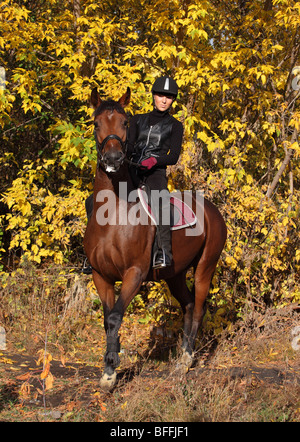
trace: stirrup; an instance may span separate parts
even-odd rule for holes
[[[87,257],[84,262],[83,268],[82,268],[81,272],[84,274],[88,275],[92,274],[92,267],[89,263]]]
[[[166,266],[171,264],[167,262],[168,260],[167,256],[164,249],[158,249],[154,254],[153,258],[153,262],[152,267],[155,269],[163,268],[168,267]]]

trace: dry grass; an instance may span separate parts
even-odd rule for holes
[[[107,419],[113,421],[193,422],[203,421],[215,422],[248,421],[300,421],[300,355],[291,348],[291,330],[299,322],[297,317],[289,308],[279,312],[271,310],[265,313],[263,329],[260,314],[255,318],[246,318],[244,324],[229,335],[224,333],[218,342],[203,342],[198,352],[198,360],[194,368],[187,374],[180,376],[172,374],[177,360],[171,359],[168,363],[167,370],[160,372],[153,366],[145,364],[142,371],[129,382],[120,383],[116,391],[112,394],[107,411]]]

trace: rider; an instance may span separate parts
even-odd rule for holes
[[[145,184],[150,191],[157,190],[161,196],[161,210],[159,210],[159,202],[151,198],[152,206],[158,221],[154,251],[153,268],[159,268],[169,266],[172,262],[172,255],[170,223],[163,222],[170,219],[169,193],[167,187],[168,182],[166,174],[166,166],[176,164],[180,155],[183,135],[183,125],[169,113],[178,93],[177,82],[167,75],[159,78],[154,83],[152,89],[154,110],[146,114],[138,114],[132,117],[128,134],[127,157],[144,167],[138,169],[134,167],[131,168],[131,174],[136,188],[141,183]],[[86,201],[86,207],[88,218],[92,213],[92,194]],[[86,260],[82,273],[90,274],[93,270]]]
[[[169,194],[167,187],[168,182],[166,174],[166,166],[176,164],[178,160],[181,150],[183,134],[183,124],[170,115],[171,107],[177,96],[178,92],[177,82],[167,75],[159,78],[154,82],[152,89],[154,110],[146,114],[138,114],[131,118],[128,139],[128,157],[134,162],[138,163],[143,167],[139,169],[131,168],[131,173],[136,186],[141,182],[147,186],[150,191],[152,207],[158,220],[156,242],[154,250],[153,267],[158,268],[165,267],[171,265],[172,259],[171,239],[170,222],[163,222],[169,219],[170,215]],[[159,191],[161,204],[161,208],[159,211],[159,201],[151,196],[156,194],[153,190]]]

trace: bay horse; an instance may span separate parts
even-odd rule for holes
[[[180,303],[183,313],[182,361],[190,368],[192,360],[195,342],[204,312],[204,304],[209,291],[211,280],[226,240],[227,232],[225,223],[219,211],[212,203],[203,199],[202,207],[196,207],[199,202],[193,195],[192,204],[194,212],[202,209],[203,219],[202,226],[197,225],[192,228],[198,228],[199,234],[187,237],[185,229],[172,231],[172,245],[173,259],[172,266],[154,271],[151,266],[151,257],[156,228],[152,223],[131,225],[120,220],[121,214],[127,214],[134,204],[120,196],[120,183],[126,183],[129,191],[133,187],[126,155],[126,145],[128,120],[124,108],[130,103],[130,89],[117,101],[102,101],[95,87],[91,94],[91,103],[94,109],[94,122],[98,161],[95,175],[93,199],[93,212],[88,222],[84,238],[84,248],[88,259],[93,269],[93,279],[103,306],[107,349],[104,357],[105,367],[100,383],[103,389],[111,390],[116,382],[116,370],[120,362],[118,355],[120,348],[118,332],[126,309],[139,290],[143,282],[162,279],[166,281],[172,294]],[[99,212],[105,208],[110,195],[114,195],[114,223],[99,223]],[[194,287],[191,292],[186,285],[186,272],[190,267],[194,268]],[[122,281],[121,291],[116,302],[115,298],[114,287],[116,281]]]

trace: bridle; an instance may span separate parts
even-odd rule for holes
[[[120,165],[121,165],[126,157],[127,149],[127,132],[126,134],[126,138],[124,142],[119,136],[118,136],[114,134],[108,135],[100,144],[99,142],[96,133],[96,131],[94,131],[94,135],[96,143],[97,155],[98,159],[97,160],[97,167],[98,169],[101,163],[102,165],[107,166],[106,161],[105,163],[105,158],[102,152],[103,152],[104,148],[108,141],[112,140],[116,140],[120,143],[123,155],[120,160]]]
[[[141,164],[133,162],[132,160],[128,159],[126,155],[127,153],[128,129],[126,133],[126,138],[124,142],[119,136],[118,136],[114,134],[108,135],[100,144],[99,142],[96,135],[96,131],[94,131],[94,135],[96,143],[97,155],[97,168],[99,168],[101,162],[104,166],[107,166],[104,157],[102,153],[104,148],[108,141],[113,139],[117,140],[120,144],[122,149],[123,157],[121,158],[120,165],[124,162],[123,161],[127,162],[128,164],[137,168],[144,169],[144,168]]]
[[[96,132],[95,135],[97,150],[98,154],[102,156],[102,152],[104,148],[108,141],[114,139],[118,141],[121,145],[122,149],[122,151],[125,155],[127,151],[127,133],[125,142],[118,136],[114,134],[108,135],[100,144],[96,136]]]

